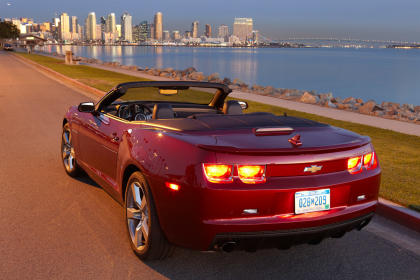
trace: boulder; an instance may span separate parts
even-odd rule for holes
[[[358,98],[356,100],[357,103],[363,104],[364,101],[362,100],[364,99]]]
[[[204,80],[205,76],[204,77],[203,72],[194,72],[190,74],[189,73],[188,77],[193,80],[202,81]]]
[[[414,110],[416,113],[420,113],[420,106],[416,106],[415,105]]]
[[[344,104],[354,104],[356,103],[356,99],[353,97],[348,97],[347,99],[346,97],[343,101]]]
[[[238,78],[235,78],[232,83],[239,86],[246,85],[243,81]]]
[[[230,78],[225,77],[223,80],[223,83],[227,85],[230,85],[232,83],[230,79]]]
[[[266,95],[272,95],[274,93],[275,89],[271,86],[268,86],[263,89],[263,93]]]
[[[333,98],[333,94],[331,93],[323,93],[319,95],[320,99],[322,100],[326,99],[327,100],[331,100]]]
[[[263,91],[264,87],[256,84],[254,84],[251,88],[252,90],[257,91]]]
[[[186,75],[190,74],[194,72],[198,72],[197,71],[194,67],[190,67],[186,69],[183,71],[187,74]]]
[[[304,103],[315,104],[317,103],[319,99],[318,97],[313,95],[308,92],[304,92],[304,93],[299,100]]]
[[[360,113],[365,114],[370,114],[373,110],[376,104],[376,102],[372,100],[370,100],[368,101],[361,106],[360,105],[359,111]]]
[[[220,76],[219,73],[215,72],[217,73],[214,73],[208,76],[208,80],[211,82],[213,81],[220,80]]]

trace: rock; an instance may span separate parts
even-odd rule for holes
[[[274,93],[275,89],[271,86],[268,86],[263,89],[263,93],[266,95],[272,95]]]
[[[232,83],[230,79],[226,77],[223,79],[223,83],[227,85],[230,85]]]
[[[416,113],[420,113],[420,106],[416,106],[415,105],[414,110]]]
[[[338,109],[346,109],[346,108],[345,104],[339,103],[336,104],[336,105]]]
[[[361,106],[360,105],[359,111],[360,113],[365,114],[370,114],[373,110],[376,104],[376,102],[372,100],[370,100],[368,101]]]
[[[203,72],[194,72],[190,74],[189,73],[189,78],[193,80],[202,81],[205,79],[205,78],[203,74]]]
[[[252,90],[257,91],[263,91],[264,87],[256,84],[254,84],[251,88]]]
[[[374,112],[377,111],[384,111],[384,108],[377,104],[373,107],[372,111]]]
[[[346,97],[343,101],[344,104],[354,104],[356,103],[356,99],[353,97],[348,97],[347,99]]]
[[[186,75],[190,74],[194,72],[198,72],[197,71],[194,67],[190,67],[186,69],[183,71],[187,74]]]
[[[173,72],[174,70],[175,69],[169,67],[161,70],[164,72]]]
[[[325,99],[330,100],[333,98],[333,94],[331,93],[323,93],[319,95],[319,96],[321,100]]]
[[[363,104],[363,99],[359,98],[357,98],[356,101],[358,103]]]
[[[315,104],[317,103],[319,99],[318,97],[313,95],[308,92],[305,92],[301,97],[299,100],[304,103]]]
[[[235,78],[232,83],[239,86],[246,85],[245,83],[238,78]]]
[[[208,80],[211,82],[213,81],[220,80],[220,76],[219,73],[215,72],[217,73],[214,73],[208,76]]]

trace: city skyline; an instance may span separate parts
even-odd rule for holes
[[[190,26],[192,21],[197,20],[215,27],[222,24],[227,24],[232,28],[230,19],[234,17],[252,17],[258,24],[258,29],[268,36],[275,40],[293,37],[327,37],[388,40],[420,41],[420,19],[417,15],[420,5],[419,1],[409,0],[394,1],[386,0],[382,1],[376,0],[368,1],[354,0],[353,4],[327,0],[321,0],[316,3],[309,0],[303,0],[296,3],[269,0],[257,3],[246,0],[240,1],[230,1],[229,5],[219,0],[215,0],[210,3],[200,3],[200,5],[190,5],[192,0],[170,1],[156,1],[145,6],[135,1],[128,1],[125,6],[109,1],[91,1],[87,3],[79,0],[75,0],[70,3],[57,3],[51,0],[45,0],[40,3],[23,3],[19,1],[10,1],[12,6],[6,6],[6,1],[0,0],[0,17],[31,17],[39,21],[48,21],[53,17],[65,12],[70,15],[74,15],[81,19],[90,11],[95,11],[97,15],[106,15],[112,12],[120,15],[127,11],[132,15],[133,25],[139,24],[142,20],[152,21],[156,11],[161,11],[165,16],[165,29],[178,30],[183,33]],[[187,16],[185,16],[185,9],[187,5]]]

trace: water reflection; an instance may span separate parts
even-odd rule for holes
[[[123,46],[54,46],[49,45],[41,48],[47,52],[64,54],[66,50],[71,49],[76,56],[91,57],[105,61],[118,61],[124,64],[137,65],[141,67],[172,68],[182,70],[192,66],[206,75],[216,72],[222,77],[238,78],[250,85],[256,84],[287,88],[292,88],[322,92],[331,92],[336,96],[344,98],[349,96],[360,97],[366,100],[373,99],[378,102],[387,101],[406,103],[420,104],[420,85],[420,50],[405,51],[389,49],[254,49],[167,47]]]

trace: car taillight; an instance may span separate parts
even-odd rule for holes
[[[249,184],[262,183],[266,181],[265,174],[265,165],[238,165],[238,174],[241,181]]]
[[[376,168],[378,164],[377,159],[375,152],[372,152],[361,156],[350,158],[348,159],[347,164],[348,169],[349,173],[354,174],[356,174],[362,172],[362,167],[363,167],[367,170],[375,169]]]
[[[375,152],[374,152],[367,154],[363,156],[363,167],[364,167],[368,170],[373,169],[377,167],[377,158]]]
[[[358,156],[358,157],[349,158],[347,164],[349,173],[354,174],[358,173],[362,171],[362,162],[363,158],[362,156]]]
[[[234,181],[233,180],[233,165],[215,164],[203,164],[203,167],[205,175],[209,182],[218,183],[224,182],[223,183]]]

